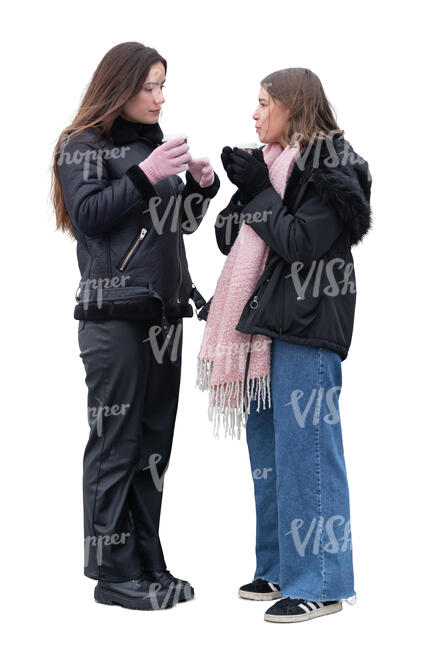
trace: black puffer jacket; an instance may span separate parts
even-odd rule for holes
[[[156,322],[173,321],[194,314],[188,299],[193,296],[193,284],[189,273],[182,235],[191,233],[197,228],[220,184],[217,174],[212,185],[202,189],[187,170],[185,183],[176,175],[170,176],[153,186],[138,165],[162,142],[163,133],[158,123],[152,125],[132,122],[120,116],[115,120],[109,135],[101,136],[92,128],[70,139],[61,149],[58,166],[63,196],[77,241],[77,256],[81,275],[80,290],[76,296],[77,303],[74,313],[76,319],[100,320],[105,319],[143,319]]]
[[[370,192],[371,179],[367,162],[355,153],[350,144],[338,133],[333,138],[309,145],[296,162],[287,183],[283,200],[273,187],[261,191],[245,206],[241,205],[239,192],[235,193],[226,209],[218,216],[215,229],[219,248],[224,254],[228,254],[244,219],[268,245],[270,249],[264,270],[251,297],[245,305],[236,329],[250,334],[262,334],[299,344],[328,348],[337,352],[343,361],[347,356],[352,336],[356,298],[355,274],[351,246],[357,244],[371,228]]]

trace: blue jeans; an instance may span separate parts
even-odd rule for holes
[[[256,556],[257,564],[254,579],[260,578],[279,584],[283,595],[317,601],[344,599],[355,595],[350,527],[349,493],[344,457],[338,401],[342,379],[340,355],[326,348],[299,345],[273,338],[271,365],[271,408],[256,412],[256,403],[252,401],[246,428],[247,439],[254,486],[256,510]]]

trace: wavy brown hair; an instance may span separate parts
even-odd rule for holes
[[[63,130],[55,146],[51,167],[51,184],[50,197],[53,204],[56,217],[56,228],[66,232],[70,237],[75,238],[70,218],[67,212],[61,189],[58,172],[58,160],[62,146],[68,137],[79,134],[90,127],[94,128],[100,135],[108,134],[115,120],[122,112],[124,105],[140,91],[151,66],[156,63],[161,62],[167,72],[167,62],[157,51],[138,42],[124,42],[115,46],[106,53],[98,65],[86,90],[76,115],[72,123]]]
[[[285,137],[291,143],[299,141],[302,148],[307,147],[309,143],[315,140],[323,139],[335,132],[343,135],[344,131],[340,130],[334,116],[334,112],[326,96],[322,85],[318,76],[309,69],[295,67],[276,71],[268,75],[261,81],[261,85],[269,94],[273,100],[290,109],[291,117]]]

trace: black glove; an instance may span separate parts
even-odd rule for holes
[[[208,301],[198,312],[197,316],[199,320],[203,320],[207,321],[208,315],[209,315],[209,311],[213,297],[213,295]]]
[[[236,181],[232,171],[230,154],[234,153],[233,152],[232,148],[226,145],[222,150],[221,158],[223,166],[229,179],[232,183],[236,185]],[[245,205],[248,201],[239,189],[234,196],[238,205]]]
[[[228,165],[226,172],[231,181],[238,187],[241,193],[243,203],[247,203],[259,193],[265,189],[271,187],[268,168],[263,159],[261,160],[259,155],[254,155],[236,147],[228,155]]]
[[[253,150],[252,151],[252,156],[254,157],[262,163],[264,163],[265,164],[263,152],[261,148],[257,148]]]
[[[221,158],[223,166],[230,181],[234,184],[235,184],[232,173],[229,170],[231,164],[230,155],[232,152],[232,148],[228,146],[227,146],[222,149],[222,151]]]

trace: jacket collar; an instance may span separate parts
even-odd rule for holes
[[[136,141],[140,139],[144,140],[155,146],[162,144],[163,132],[158,122],[151,124],[147,124],[128,120],[120,115],[115,119],[110,131],[110,134],[115,145],[120,145]]]
[[[335,134],[330,141],[316,141],[302,152],[301,157],[297,158],[287,183],[284,195],[284,201],[291,209],[295,208],[302,197],[309,181],[313,183],[322,200],[334,207],[349,229],[351,245],[358,243],[368,231],[372,224],[370,202],[371,185],[372,181],[367,161],[357,154],[347,140],[341,134]]]
[[[311,171],[325,164],[325,159],[329,157],[338,155],[343,149],[345,140],[342,134],[335,132],[331,138],[321,139],[315,139],[309,143],[307,147],[302,151],[295,164],[296,174],[302,178],[299,182],[303,182]],[[297,174],[298,170],[301,173]]]

